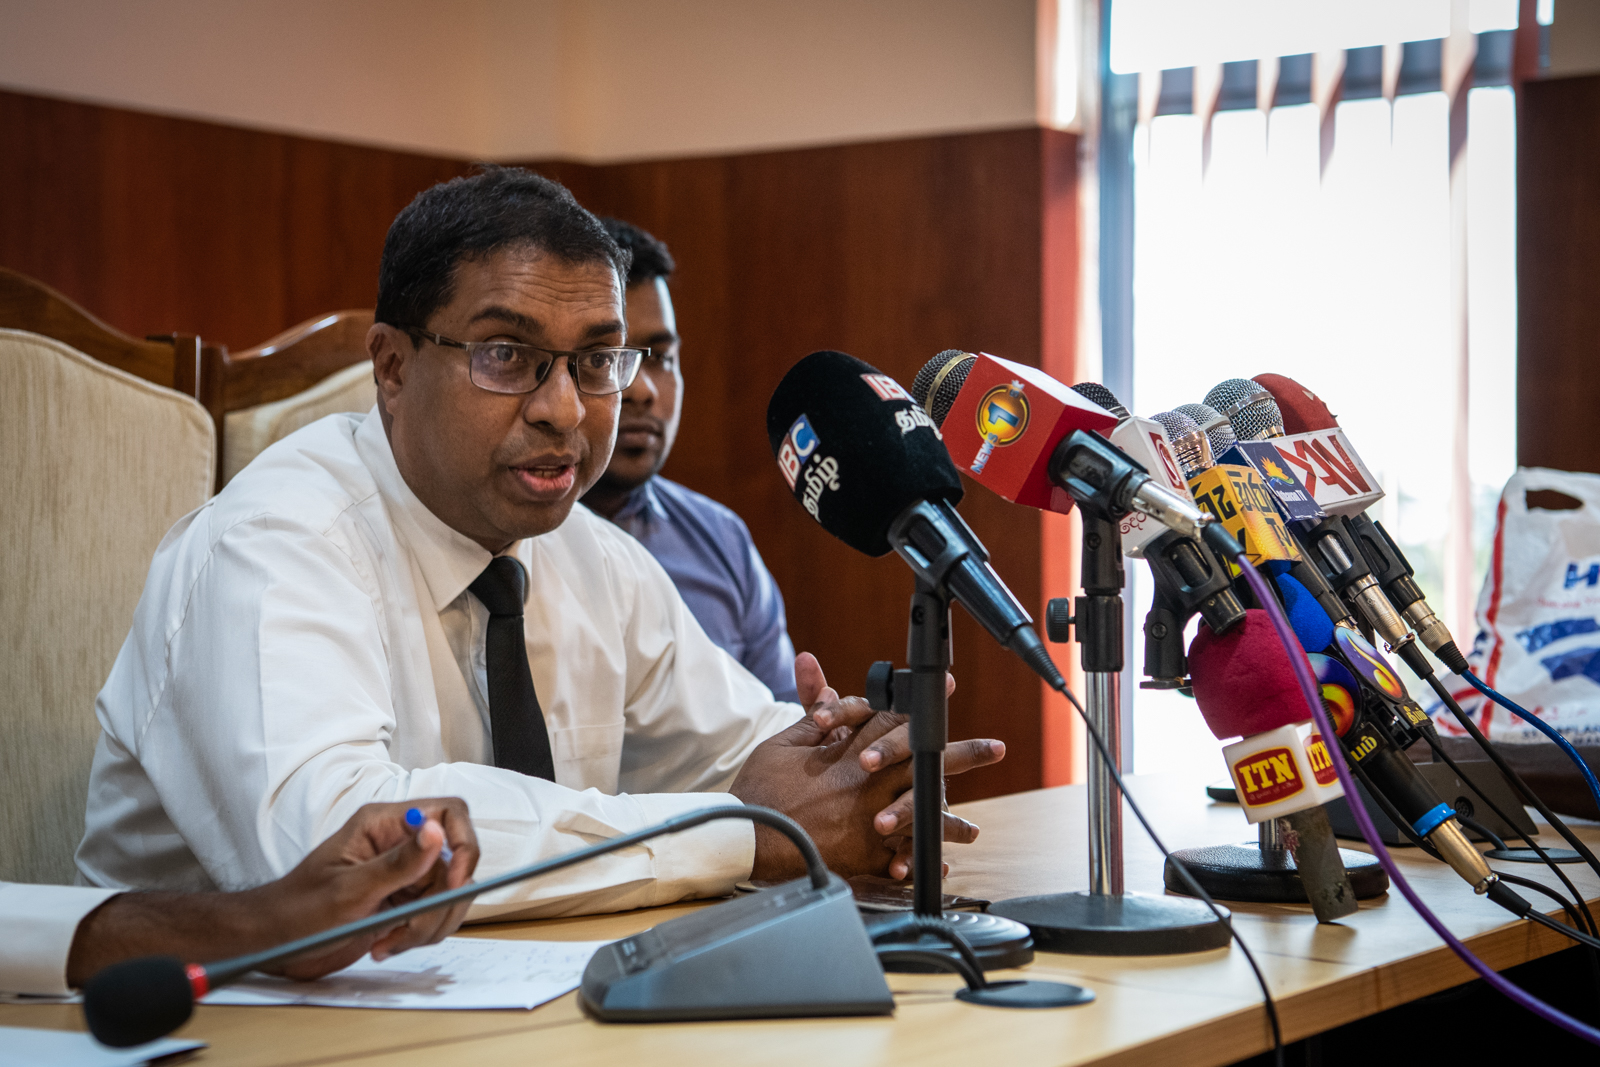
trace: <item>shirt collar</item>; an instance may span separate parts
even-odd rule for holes
[[[356,449],[372,476],[400,538],[411,548],[436,609],[441,612],[461,595],[494,558],[484,547],[444,523],[418,498],[399,472],[387,434],[375,405],[355,434]],[[519,555],[520,541],[509,548],[506,553]]]
[[[615,523],[622,524],[640,517],[648,513],[650,517],[658,519],[664,518],[666,513],[655,487],[656,477],[653,476],[630,493],[622,506],[612,518]]]

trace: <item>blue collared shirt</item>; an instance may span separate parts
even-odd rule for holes
[[[612,521],[638,539],[664,568],[705,633],[768,687],[779,700],[797,700],[793,666],[795,651],[787,630],[783,598],[754,545],[746,525],[732,510],[675,482],[656,475],[633,492]]]

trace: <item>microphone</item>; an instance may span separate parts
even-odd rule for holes
[[[1331,587],[1352,602],[1389,647],[1424,679],[1434,673],[1415,643],[1415,635],[1381,589],[1343,516],[1354,498],[1346,497],[1340,504],[1327,506],[1327,516],[1313,526],[1308,518],[1296,527],[1309,557]],[[1247,379],[1229,379],[1214,387],[1207,397],[1221,405],[1219,411],[1232,411],[1233,426],[1240,439],[1238,451],[1254,448],[1271,450],[1271,455],[1295,463],[1293,455],[1285,449],[1281,413],[1273,396],[1260,383]],[[1370,495],[1353,514],[1357,514],[1382,495],[1381,489]],[[1301,498],[1293,503],[1303,504],[1303,494],[1290,489],[1289,496]],[[1293,501],[1280,496],[1277,503],[1287,509]],[[1304,485],[1309,494],[1316,478],[1311,476]],[[1342,454],[1351,451],[1340,445]]]
[[[1187,415],[1176,411],[1158,413],[1151,417],[1153,421],[1159,423],[1166,432],[1186,480],[1215,464],[1209,438],[1194,419]]]
[[[1277,455],[1298,473],[1298,480],[1317,506],[1328,515],[1358,515],[1384,496],[1383,490],[1336,425],[1310,430],[1291,436],[1285,436],[1283,415],[1273,394],[1258,382],[1246,379],[1230,379],[1216,386],[1207,397],[1239,397],[1227,406],[1237,411],[1229,418],[1240,443],[1271,441]]]
[[[1337,421],[1320,397],[1299,383],[1283,375],[1267,373],[1253,376],[1253,380],[1266,389],[1278,405],[1285,434],[1294,435],[1338,426]]]
[[[1186,415],[1193,419],[1207,436],[1210,443],[1213,458],[1218,460],[1236,444],[1237,438],[1228,419],[1206,404],[1183,404],[1174,409],[1177,413]]]
[[[1147,457],[1152,456],[1163,480],[1157,481],[1148,467],[1095,432],[1116,427],[1116,417],[1038,370],[989,355],[948,350],[924,365],[914,382],[927,413],[942,432],[951,458],[976,480],[1011,502],[1065,513],[1075,501],[1118,523],[1135,512],[1188,536],[1197,536],[1210,522],[1186,493],[1172,487],[1183,479],[1160,425],[1128,417],[1122,425],[1140,428],[1135,437]],[[984,453],[992,436],[1010,450]]]
[[[894,379],[843,352],[817,351],[797,362],[780,382],[767,406],[767,431],[773,454],[795,497],[824,529],[859,551],[876,558],[894,549],[928,584],[947,590],[1000,644],[1019,655],[1044,681],[1058,688],[1064,683],[1032,626],[1032,619],[989,564],[987,550],[954,509],[964,491],[937,423]],[[1014,487],[1041,488],[1015,467],[1019,452],[1008,449],[1047,409],[1038,371],[1018,367],[1018,403],[1007,400],[1006,385],[992,392],[991,435],[997,438],[984,470]],[[1082,416],[1105,424],[1110,417],[1084,403]],[[988,442],[969,430],[964,439],[978,446],[967,454],[974,455]],[[977,425],[977,403],[973,401],[960,425]],[[961,385],[943,380],[932,391],[962,392]]]
[[[1357,911],[1357,899],[1324,806],[1344,795],[1324,739],[1302,714],[1305,709],[1288,655],[1263,611],[1251,608],[1239,624],[1222,635],[1202,626],[1189,651],[1192,691],[1208,726],[1219,740],[1240,737],[1222,749],[1239,801],[1252,825],[1284,818],[1294,831],[1287,842],[1319,922],[1330,922]]]
[[[1365,678],[1359,678],[1345,660],[1329,655],[1308,656],[1321,689],[1323,701],[1338,734],[1341,747],[1374,796],[1381,797],[1397,824],[1408,825],[1414,834],[1434,847],[1449,866],[1479,894],[1486,893],[1498,879],[1463,833],[1452,808],[1445,804],[1392,736],[1381,715],[1372,713],[1383,705]]]
[[[1172,689],[1187,686],[1183,633],[1188,619],[1198,612],[1213,632],[1224,633],[1245,618],[1245,610],[1233,589],[1229,569],[1205,543],[1169,530],[1146,547],[1146,557],[1155,583],[1152,604],[1143,624],[1146,638],[1144,672],[1148,679],[1140,683],[1141,688]]]
[[[1399,610],[1417,636],[1453,673],[1460,674],[1468,669],[1467,660],[1448,629],[1427,603],[1411,565],[1387,531],[1363,512],[1350,518],[1352,533],[1375,578],[1394,607]],[[1309,435],[1338,429],[1337,420],[1319,397],[1294,380],[1281,375],[1262,374],[1255,379],[1269,389],[1283,410],[1286,429]]]
[[[1295,607],[1301,623],[1290,622],[1305,649],[1307,640],[1320,641],[1323,631],[1331,631],[1333,638],[1307,657],[1321,689],[1323,702],[1346,756],[1365,779],[1368,788],[1390,808],[1398,826],[1402,821],[1439,851],[1442,858],[1481,895],[1497,879],[1463,834],[1453,812],[1404,753],[1427,721],[1425,713],[1408,698],[1404,686],[1382,657],[1354,628],[1334,624],[1322,614],[1309,596]]]
[[[650,980],[657,1001],[675,985],[662,972],[690,957],[719,952],[723,966],[743,973],[751,991],[749,1002],[731,1007],[710,999],[659,1006],[678,1018],[722,1018],[793,1014],[887,1014],[894,1005],[846,883],[829,872],[817,848],[799,825],[772,809],[744,805],[694,810],[652,826],[485,880],[426,897],[329,930],[251,954],[208,964],[186,963],[174,957],[144,957],[108,966],[91,978],[83,990],[83,1012],[91,1033],[103,1044],[123,1049],[160,1038],[188,1020],[198,999],[252,971],[433,910],[661,836],[722,819],[741,818],[777,829],[792,841],[805,858],[810,886],[803,879],[723,905],[740,913],[718,910],[716,923],[705,922],[705,911],[671,920],[655,928],[656,942],[671,946],[672,955],[634,961],[630,973]],[[812,941],[822,936],[836,955],[814,975],[785,969],[790,988],[761,982],[760,971],[770,969],[773,925],[787,926],[787,941]],[[605,972],[604,948],[585,972],[582,995],[605,1015],[604,995],[613,983]],[[740,939],[756,925],[767,934],[758,947],[761,959],[749,962],[750,945]],[[803,1004],[808,1011],[784,1010]],[[692,999],[692,988],[678,991]]]
[[[1205,395],[1204,403],[1229,420],[1239,441],[1254,441],[1283,436],[1282,417],[1270,392],[1259,383],[1249,379],[1229,379],[1220,383]]]

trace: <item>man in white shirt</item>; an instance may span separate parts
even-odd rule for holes
[[[426,191],[398,216],[385,243],[375,324],[368,336],[380,397],[372,414],[326,418],[269,448],[212,501],[177,524],[157,550],[131,632],[96,705],[101,724],[78,869],[94,885],[180,889],[247,888],[281,875],[362,803],[428,795],[459,795],[469,803],[489,876],[690,810],[742,802],[767,804],[798,819],[839,873],[906,873],[909,848],[908,744],[903,723],[836,696],[809,655],[796,660],[802,707],[775,701],[764,686],[706,638],[659,565],[631,538],[575,503],[606,467],[615,438],[620,393],[642,354],[626,348],[622,298],[628,257],[562,187],[522,170],[494,168]],[[551,915],[626,909],[728,892],[738,881],[799,875],[800,858],[777,833],[724,819],[485,897],[472,916]],[[1004,746],[984,739],[950,746],[948,773],[998,761]],[[970,841],[977,829],[951,815],[946,837]]]
[[[148,955],[175,955],[187,962],[206,963],[261,950],[338,926],[426,895],[465,884],[473,872],[479,851],[465,804],[456,798],[436,798],[396,804],[368,804],[281,880],[239,893],[131,893],[99,888],[0,883],[0,993],[64,996],[110,963]],[[299,957],[279,970],[290,977],[309,980],[343,968],[369,952],[379,961],[419,945],[435,943],[453,932],[466,914],[466,904],[456,904],[332,946],[313,957]],[[407,809],[418,809],[422,819],[415,830],[406,820]],[[439,862],[445,844],[453,851],[448,864]]]

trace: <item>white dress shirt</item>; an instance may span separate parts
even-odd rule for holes
[[[529,574],[525,619],[528,658],[552,743],[556,783],[494,767],[483,649],[488,611],[466,590],[493,556],[433,515],[405,484],[375,409],[367,415],[330,415],[267,449],[213,500],[179,522],[158,546],[130,634],[95,705],[102,726],[89,786],[86,834],[76,856],[82,878],[96,885],[156,889],[239,889],[279,878],[366,802],[449,795],[467,800],[482,849],[480,879],[652,824],[679,812],[739,802],[725,792],[753,747],[801,717],[706,637],[663,570],[636,541],[578,504],[558,530],[511,546]],[[728,892],[752,870],[754,831],[743,821],[721,820],[480,897],[472,919],[621,910]]]
[[[75,933],[82,919],[119,891],[99,888],[8,883],[0,882],[0,994],[61,995],[71,993],[66,980],[67,962]]]

